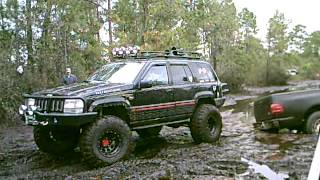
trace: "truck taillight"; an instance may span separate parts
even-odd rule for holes
[[[270,109],[272,114],[279,114],[284,112],[284,106],[282,104],[274,103],[270,105]]]

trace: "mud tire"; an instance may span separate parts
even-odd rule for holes
[[[138,133],[140,137],[145,139],[148,138],[152,138],[158,136],[162,128],[162,126],[157,126],[159,127],[154,127],[150,128],[137,130],[137,134]]]
[[[91,124],[85,128],[80,138],[80,142],[79,144],[81,152],[83,156],[84,162],[88,163],[89,166],[94,167],[98,167],[106,165],[110,165],[120,160],[128,157],[132,150],[132,146],[131,133],[130,129],[126,122],[119,118],[114,116],[106,116],[102,118]],[[114,134],[118,140],[115,151],[110,153],[100,144],[101,140],[101,137],[104,138],[104,136],[109,138],[110,134]]]
[[[36,144],[40,150],[41,151],[49,154],[56,155],[64,155],[65,153],[72,152],[77,145],[78,144],[79,130],[79,129],[66,128],[48,127],[35,126],[33,130],[34,138]]]
[[[199,106],[198,106],[193,115],[190,125],[191,134],[193,138],[196,143],[212,143],[218,141],[220,137],[222,129],[222,120],[219,110],[214,106],[210,104],[203,104]]]
[[[320,119],[320,111],[319,111],[312,113],[308,118],[305,125],[305,132],[309,134],[317,134],[319,133]]]

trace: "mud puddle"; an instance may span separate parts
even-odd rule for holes
[[[222,109],[223,123],[223,130],[220,141],[215,144],[194,144],[188,127],[171,128],[166,126],[162,128],[159,137],[151,139],[141,139],[134,133],[134,137],[136,144],[135,150],[129,159],[106,167],[95,169],[88,168],[82,160],[79,151],[65,157],[55,158],[43,153],[39,152],[33,141],[32,128],[23,125],[11,129],[1,130],[0,135],[0,179],[98,179],[96,180],[105,179],[264,179],[261,176],[253,173],[248,173],[248,164],[241,161],[241,157],[260,164],[265,164],[276,172],[283,172],[289,175],[290,179],[306,179],[313,155],[316,143],[316,136],[301,134],[296,134],[289,132],[282,134],[258,131],[254,129],[252,124],[254,120],[252,109],[252,99],[245,99],[238,101],[236,105]]]

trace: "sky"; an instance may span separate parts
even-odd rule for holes
[[[245,7],[254,13],[257,17],[257,25],[259,30],[257,36],[265,42],[268,25],[268,21],[275,13],[277,9],[279,12],[284,13],[286,19],[288,19],[290,23],[289,27],[293,27],[298,24],[301,24],[305,26],[308,33],[311,33],[315,31],[320,31],[320,20],[319,22],[320,14],[320,0],[234,0],[236,6],[239,13]],[[102,28],[100,33],[104,41],[108,41],[108,37],[105,30]]]
[[[257,16],[258,36],[260,39],[265,40],[267,30],[268,26],[268,20],[275,14],[276,10],[284,14],[285,18],[289,20],[291,28],[297,24],[301,24],[305,26],[308,33],[311,33],[315,31],[320,30],[320,20],[319,22],[320,14],[320,0],[234,0],[236,6],[239,13],[245,7],[251,11]]]

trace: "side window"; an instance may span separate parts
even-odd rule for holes
[[[211,66],[208,64],[201,64],[203,68],[205,68],[207,71],[207,76],[208,76],[210,81],[217,81],[217,79],[215,75],[212,70]]]
[[[189,67],[187,66],[183,66],[189,81],[189,82],[193,82],[193,76]]]
[[[167,69],[165,65],[155,65],[157,66],[152,66],[149,70],[146,75],[142,80],[142,82],[150,82],[154,85],[167,85],[168,83],[168,78]]]
[[[191,68],[193,73],[195,77],[195,81],[198,82],[208,82],[217,81],[217,79],[214,74],[211,68],[211,66],[205,63],[191,63]]]
[[[193,78],[190,70],[187,65],[170,65],[170,68],[172,75],[173,84],[184,84],[188,83],[193,82]]]

